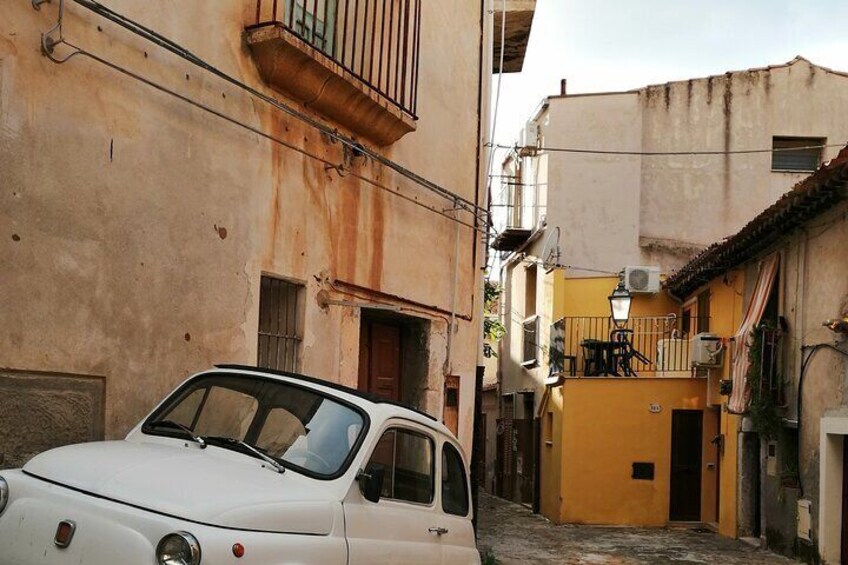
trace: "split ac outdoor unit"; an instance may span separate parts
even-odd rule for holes
[[[724,345],[721,338],[714,334],[703,332],[695,335],[691,341],[691,359],[692,365],[700,367],[721,367],[723,360],[723,353]]]
[[[624,277],[625,287],[632,293],[657,293],[660,289],[660,269],[657,267],[633,266],[624,268]]]
[[[533,121],[528,121],[523,129],[522,128],[520,139],[520,146],[523,148],[535,148],[538,146],[539,130],[538,124]]]

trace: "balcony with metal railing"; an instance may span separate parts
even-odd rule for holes
[[[255,21],[246,27],[246,38],[263,79],[272,87],[380,145],[388,145],[415,129],[420,55],[422,0],[256,0]]]
[[[661,317],[633,317],[622,327],[615,326],[609,317],[567,317],[559,319],[551,326],[550,343],[550,360],[552,373],[556,375],[589,377],[604,376],[634,377],[639,376],[696,376],[690,359],[691,351],[691,339],[698,330],[708,327],[708,318],[689,318],[684,320],[672,315]]]
[[[521,176],[501,175],[501,190],[495,196],[491,205],[492,211],[493,226],[497,234],[491,243],[491,247],[497,251],[514,251],[527,241],[532,234],[539,216],[539,207],[536,203],[536,186],[521,182]]]

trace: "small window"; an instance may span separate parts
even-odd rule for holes
[[[709,290],[705,290],[697,296],[697,333],[710,332],[710,302],[711,294]]]
[[[539,348],[538,344],[540,319],[537,315],[528,319],[523,322],[523,360],[522,364],[526,367],[532,367],[538,365],[538,356]]]
[[[258,366],[273,369],[291,372],[296,372],[299,367],[299,350],[303,332],[302,311],[304,286],[278,279],[262,276],[261,281],[259,313],[258,350]]]
[[[385,471],[381,496],[385,498],[429,505],[433,501],[434,487],[434,461],[433,454],[434,448],[432,439],[422,434],[407,430],[393,429],[385,432],[379,441],[366,468],[366,472],[376,468],[381,468]]]
[[[778,137],[773,137],[772,171],[787,171],[808,172],[815,171],[822,162],[823,147],[826,143],[826,139],[822,138]]]
[[[536,314],[537,288],[537,265],[534,264],[525,268],[525,318],[530,318]]]
[[[451,445],[446,443],[443,447],[442,458],[442,509],[447,513],[462,516],[466,516],[469,510],[468,489],[465,467],[458,451]]]

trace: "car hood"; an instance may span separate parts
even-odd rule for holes
[[[169,445],[126,441],[111,441],[66,446],[45,452],[33,458],[23,469],[27,474],[90,494],[174,517],[218,526],[262,531],[326,535],[332,532],[334,517],[341,505],[321,483],[290,470],[282,474],[262,466],[262,460],[211,445],[202,450],[194,444]]]

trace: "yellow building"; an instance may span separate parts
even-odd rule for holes
[[[719,381],[727,377],[729,362],[718,368],[691,370],[688,341],[696,332],[708,331],[724,338],[733,334],[741,319],[743,276],[739,273],[712,282],[681,303],[664,292],[634,295],[630,318],[626,326],[631,345],[645,356],[631,359],[629,366],[636,378],[621,376],[590,376],[594,369],[585,343],[615,330],[608,322],[610,304],[607,298],[618,282],[618,277],[570,278],[559,269],[547,275],[546,286],[552,319],[551,357],[561,376],[550,377],[537,414],[541,421],[539,511],[557,523],[663,526],[671,522],[695,522],[712,525],[726,536],[736,535],[736,417],[722,413]],[[565,359],[556,361],[557,350]],[[621,365],[614,371],[623,374]]]

